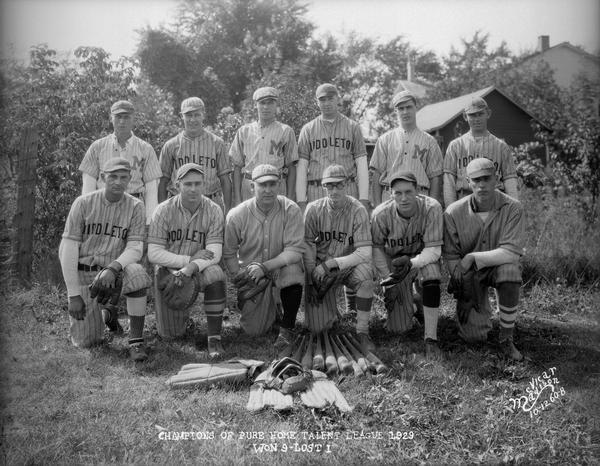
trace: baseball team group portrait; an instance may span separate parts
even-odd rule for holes
[[[2,177],[1,246],[1,456],[3,464],[499,464],[588,465],[600,463],[600,43],[598,35],[599,2],[526,0],[513,13],[492,0],[416,1],[183,0],[51,2],[6,0],[0,7],[4,31],[0,64],[2,110],[0,173]],[[96,23],[81,30],[84,15]]]

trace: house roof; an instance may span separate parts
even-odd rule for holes
[[[421,84],[420,82],[404,80],[400,80],[396,89],[395,92],[396,93],[406,90],[414,94],[417,99],[423,99],[428,91],[431,87],[430,85]]]
[[[547,52],[553,49],[560,48],[566,48],[584,57],[596,62],[600,62],[600,57],[592,54],[578,47],[574,46],[570,42],[565,41],[555,45],[543,51],[537,51],[523,58],[520,63],[522,63],[536,57],[543,55]]]
[[[484,98],[492,92],[496,91],[532,118],[546,127],[541,121],[511,99],[493,85],[469,94],[463,95],[456,98],[428,105],[420,109],[417,113],[417,126],[424,131],[431,132],[440,129],[462,114],[463,110],[466,106],[473,98],[478,97]]]

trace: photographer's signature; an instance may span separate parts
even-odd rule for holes
[[[560,381],[555,375],[556,368],[552,367],[548,371],[544,371],[542,375],[532,379],[526,391],[528,395],[523,395],[518,398],[510,398],[508,403],[512,403],[512,411],[519,409],[529,413],[530,417],[536,416],[545,409],[560,398],[565,395],[564,387],[560,386]]]

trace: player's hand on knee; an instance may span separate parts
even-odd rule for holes
[[[214,253],[211,251],[204,249],[202,249],[198,251],[191,257],[191,261],[200,259],[201,260],[212,260],[214,257]]]
[[[463,271],[467,271],[471,269],[471,268],[475,262],[474,256],[473,255],[469,253],[463,257],[460,263],[460,267],[461,266]]]
[[[253,262],[247,266],[247,271],[249,276],[254,282],[258,282],[259,280],[267,275],[266,267],[262,264],[257,262]]]
[[[69,315],[73,318],[77,320],[84,320],[86,313],[86,309],[85,304],[81,296],[71,296],[68,300],[68,309]]]
[[[188,277],[192,276],[193,274],[199,270],[198,265],[193,262],[190,262],[185,266],[178,271],[179,274],[182,274]]]
[[[322,264],[319,264],[314,270],[312,274],[312,278],[314,282],[320,283],[323,279],[326,274],[326,273],[325,269]]]

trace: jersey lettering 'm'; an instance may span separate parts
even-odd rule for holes
[[[176,229],[168,232],[168,241],[174,242],[184,240],[193,242],[197,242],[203,244],[205,237],[205,232],[197,230],[184,229]]]
[[[396,238],[385,238],[385,245],[391,248],[402,247],[406,247],[415,243],[423,241],[423,233],[415,233],[412,237]]]
[[[145,161],[143,157],[138,157],[134,155],[133,154],[132,159],[133,159],[131,164],[133,172],[134,171],[143,171]]]
[[[205,167],[216,168],[217,163],[216,158],[205,156],[197,156],[195,153],[190,156],[186,155],[187,156],[178,156],[175,160],[175,169],[177,169],[183,165],[189,163],[195,163],[201,166],[201,167]]]
[[[339,232],[334,230],[335,231],[325,231],[327,232],[319,231],[318,242],[329,242],[333,240],[342,243],[344,243],[347,239],[350,246],[354,244],[354,240],[353,236],[347,233],[343,232]]]
[[[429,149],[426,146],[423,150],[422,148],[421,150],[419,145],[415,144],[413,156],[412,158],[415,159],[420,158],[418,159],[422,162],[424,157]]]
[[[271,140],[270,143],[269,155],[275,155],[273,154],[281,155],[283,151],[284,143],[283,141],[277,141]]]
[[[310,151],[317,150],[322,148],[333,147],[341,147],[350,150],[352,145],[351,141],[345,138],[334,138],[330,137],[328,138],[316,139],[309,142]]]
[[[82,230],[82,235],[99,235],[112,237],[124,240],[126,240],[128,233],[128,229],[118,225],[113,225],[107,222],[102,223],[94,223],[84,224]]]

